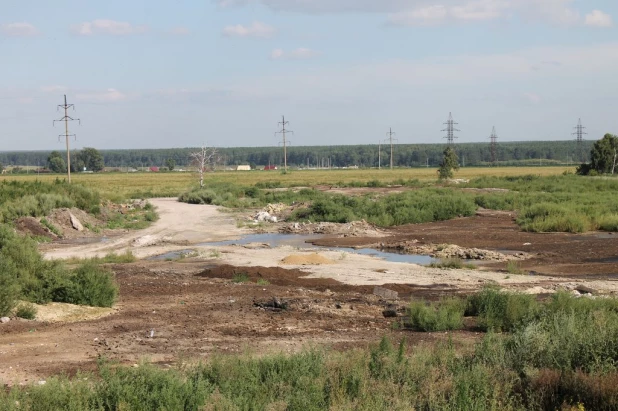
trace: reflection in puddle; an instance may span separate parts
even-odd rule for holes
[[[182,258],[186,257],[195,253],[195,250],[189,249],[184,249],[186,250],[181,250],[173,251],[166,253],[146,258],[146,260],[153,260],[157,261],[164,260],[173,260]]]
[[[401,254],[399,253],[379,251],[374,249],[359,249],[336,247],[325,247],[317,246],[307,242],[323,237],[318,234],[309,235],[289,234],[268,233],[266,234],[255,234],[249,235],[237,240],[200,244],[200,246],[217,246],[240,245],[246,245],[252,243],[257,243],[266,244],[273,248],[283,246],[290,246],[302,249],[317,249],[342,252],[345,253],[373,256],[391,262],[411,263],[415,264],[426,265],[440,261],[428,255]]]

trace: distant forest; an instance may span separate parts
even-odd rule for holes
[[[377,145],[341,145],[337,146],[310,146],[288,147],[288,166],[295,168],[352,167],[366,168],[390,165],[390,145],[382,145],[380,157]],[[577,158],[577,143],[573,141],[531,141],[527,142],[500,142],[497,146],[497,156],[499,164],[504,166],[529,165],[541,165],[580,163],[587,160],[594,141],[584,141],[582,158]],[[177,169],[191,165],[189,153],[194,152],[196,148],[176,148],[174,149],[144,149],[100,150],[107,168],[122,168],[165,167],[166,160],[173,159]],[[221,165],[232,166],[249,164],[252,168],[270,165],[281,167],[283,163],[283,149],[279,147],[237,147],[218,149],[222,160]],[[393,163],[395,167],[437,167],[442,158],[442,153],[445,148],[445,144],[396,144],[393,150]],[[464,143],[455,145],[461,166],[491,166],[491,151],[489,143]],[[0,152],[0,163],[6,166],[37,166],[43,168],[47,166],[47,159],[52,151],[18,151],[16,152]]]

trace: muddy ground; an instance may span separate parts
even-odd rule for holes
[[[235,224],[240,216],[209,206],[193,206],[166,199],[154,199],[161,218],[148,229],[122,234],[104,241],[79,241],[59,243],[43,246],[47,258],[85,257],[129,250],[141,259],[171,251],[191,249],[191,257],[172,261],[144,259],[130,264],[111,265],[120,286],[120,299],[115,309],[51,314],[52,307],[40,307],[40,319],[32,321],[13,319],[8,324],[0,324],[0,382],[7,384],[34,382],[59,373],[72,374],[79,370],[94,370],[98,357],[106,357],[130,366],[144,360],[170,367],[179,362],[206,359],[214,354],[292,352],[314,345],[343,349],[368,346],[386,334],[398,338],[404,335],[413,344],[445,338],[446,333],[423,333],[393,330],[394,319],[385,317],[382,312],[392,304],[401,312],[410,299],[436,299],[443,295],[471,293],[489,282],[506,288],[543,295],[562,287],[570,289],[584,285],[602,294],[615,294],[618,290],[618,236],[606,234],[533,234],[520,232],[509,213],[480,212],[477,216],[437,223],[406,226],[380,232],[380,237],[331,235],[312,241],[327,246],[369,246],[395,249],[408,244],[453,244],[508,253],[523,252],[531,257],[520,261],[523,276],[504,272],[506,262],[485,261],[477,270],[444,270],[405,263],[393,263],[370,256],[327,250],[309,250],[293,245],[270,247],[259,244],[213,245],[213,241],[238,239],[252,231]],[[470,343],[481,336],[470,323],[468,328],[451,334],[457,342]],[[388,300],[374,294],[376,285],[397,292],[397,300]],[[288,309],[272,308],[274,299]],[[271,225],[266,231],[278,231],[282,225]]]

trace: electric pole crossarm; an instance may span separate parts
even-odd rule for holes
[[[67,101],[66,95],[64,95],[64,105],[58,105],[57,110],[62,108],[64,111],[64,117],[58,120],[53,120],[53,125],[54,127],[56,122],[65,122],[65,133],[59,136],[60,137],[64,136],[66,141],[67,161],[67,169],[68,183],[71,184],[71,161],[70,154],[69,137],[77,138],[75,134],[69,134],[69,122],[74,121],[78,121],[81,126],[81,120],[72,118],[68,114],[68,109],[71,108],[75,109],[73,104],[68,104]]]
[[[286,134],[289,133],[293,133],[291,134],[295,133],[291,130],[286,129],[286,125],[290,124],[289,123],[289,122],[285,120],[285,116],[282,116],[282,121],[277,124],[281,126],[283,128],[279,131],[275,133],[275,135],[280,134],[282,134],[282,142],[284,149],[284,169],[286,173],[287,171],[287,146],[288,142],[286,138]]]

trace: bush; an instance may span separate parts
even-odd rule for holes
[[[118,294],[118,287],[111,272],[92,262],[87,262],[80,266],[72,275],[70,279],[70,286],[64,302],[75,304],[103,307],[111,307],[115,301]]]
[[[15,315],[16,317],[30,320],[34,320],[36,316],[37,312],[37,307],[30,303],[22,303],[16,308]]]
[[[13,275],[15,268],[12,264],[12,262],[4,258],[0,258],[0,316],[8,316],[12,311],[20,294],[20,287]]]
[[[503,331],[511,331],[519,326],[528,322],[536,318],[541,310],[533,295],[528,295],[508,292],[504,292],[494,288],[485,288],[484,290],[471,296],[467,300],[466,315],[478,316],[478,324],[480,328],[484,330]]]
[[[462,328],[463,324],[463,318],[466,305],[464,300],[457,298],[448,298],[433,304],[428,304],[424,302],[412,302],[409,307],[405,323],[405,326],[422,331],[437,331],[454,330]]]

